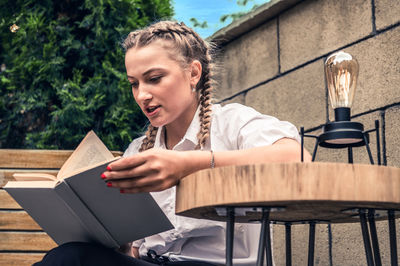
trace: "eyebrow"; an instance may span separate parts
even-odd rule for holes
[[[143,73],[142,75],[145,76],[151,73],[152,72],[161,70],[165,70],[162,68],[152,68],[148,70]],[[127,75],[128,78],[135,78],[135,77]]]

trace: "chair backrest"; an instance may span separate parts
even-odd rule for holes
[[[46,173],[56,175],[63,164],[73,152],[69,150],[30,150],[8,149],[0,149],[0,265],[31,265],[42,258],[46,252],[57,245],[40,227],[8,194],[2,187],[9,181],[13,179],[13,173],[35,172]],[[120,156],[122,152],[112,152],[116,156]]]

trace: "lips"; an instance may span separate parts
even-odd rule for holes
[[[153,116],[158,113],[159,109],[161,106],[159,105],[157,106],[149,106],[145,108],[146,115],[149,116]]]

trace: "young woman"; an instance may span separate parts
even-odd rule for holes
[[[130,257],[106,248],[84,243],[74,243],[63,245],[49,252],[40,265],[47,265],[46,260],[69,261],[66,265],[108,265],[112,261],[116,265],[148,265],[152,263],[184,265],[222,265],[225,261],[225,223],[176,216],[174,211],[175,201],[175,185],[187,175],[202,169],[221,166],[273,162],[300,161],[300,149],[298,132],[294,126],[289,123],[258,113],[254,109],[237,104],[230,104],[223,106],[211,103],[211,59],[209,45],[196,33],[182,23],[162,21],[141,30],[131,32],[123,43],[126,52],[125,63],[127,74],[135,100],[151,123],[144,137],[133,140],[124,154],[124,158],[109,165],[101,178],[105,179],[110,189],[119,189],[121,193],[151,192],[154,198],[174,225],[175,229],[131,243]],[[255,265],[258,241],[259,225],[240,224],[235,228],[234,265]],[[311,160],[307,152],[305,160]]]

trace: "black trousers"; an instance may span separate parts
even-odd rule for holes
[[[33,264],[33,266],[115,266],[144,266],[165,265],[188,266],[213,266],[213,264],[202,262],[189,261],[177,262],[163,261],[149,258],[145,258],[145,260],[132,258],[113,249],[96,244],[79,242],[72,242],[64,244],[49,251],[45,256],[42,261]]]

